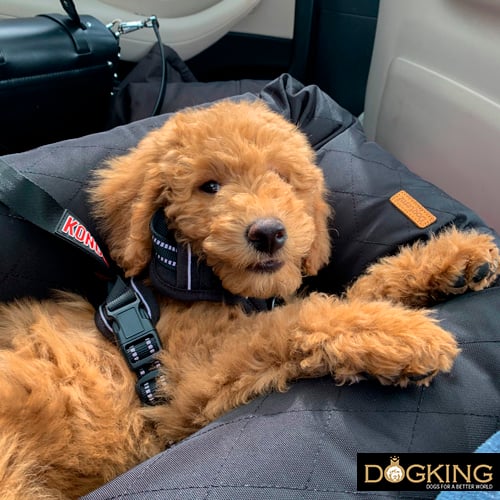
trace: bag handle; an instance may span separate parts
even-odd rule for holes
[[[60,0],[62,6],[72,21],[83,29],[87,29],[86,25],[82,22],[77,10],[75,4],[73,0]]]

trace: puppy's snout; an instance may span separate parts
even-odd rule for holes
[[[248,227],[246,236],[248,240],[257,251],[271,255],[275,253],[284,246],[287,238],[287,233],[284,225],[280,220],[273,218],[263,218],[255,221]]]

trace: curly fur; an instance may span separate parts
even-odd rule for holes
[[[293,297],[304,275],[314,275],[329,260],[328,209],[324,180],[306,138],[292,125],[260,103],[222,101],[210,107],[183,111],[144,138],[129,154],[112,160],[98,172],[90,195],[113,258],[129,277],[143,272],[152,256],[149,223],[154,212],[161,207],[180,241],[189,242],[195,253],[209,264],[231,293],[257,297],[282,296],[287,304],[269,312],[248,316],[236,306],[205,302],[186,304],[159,296],[161,315],[157,328],[164,347],[160,357],[166,380],[159,390],[169,399],[162,406],[142,407],[134,392],[134,378],[116,346],[104,339],[94,326],[93,308],[80,297],[63,293],[44,303],[30,300],[0,306],[0,481],[3,499],[36,498],[77,498],[193,432],[229,410],[271,390],[283,391],[293,379],[331,374],[340,383],[352,383],[369,374],[386,384],[405,386],[412,381],[425,385],[440,371],[449,371],[458,352],[456,341],[424,310],[407,308],[426,304],[440,295],[487,287],[498,274],[498,250],[489,236],[451,230],[376,263],[341,298],[314,293],[306,297]],[[256,271],[254,267],[270,257],[248,243],[248,227],[256,220],[272,217],[283,222],[288,239],[273,257],[281,262],[272,272]],[[211,180],[221,187],[212,193],[201,188]]]

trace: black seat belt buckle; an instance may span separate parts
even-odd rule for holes
[[[141,300],[136,296],[133,301],[112,309],[107,305],[104,306],[106,315],[109,320],[114,333],[116,342],[124,354],[128,364],[133,371],[137,372],[143,369],[148,372],[148,366],[155,362],[154,355],[160,351],[161,347],[161,342],[151,320],[142,304]]]

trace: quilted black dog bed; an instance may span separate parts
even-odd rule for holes
[[[90,500],[118,498],[137,499],[276,499],[435,498],[436,492],[356,491],[357,454],[371,452],[394,454],[413,452],[453,453],[473,451],[500,429],[500,288],[498,283],[487,290],[450,299],[432,307],[445,328],[455,333],[462,351],[451,374],[438,376],[430,387],[391,388],[368,380],[352,386],[337,387],[329,378],[296,382],[286,394],[269,394],[231,412],[185,440],[86,497]],[[305,87],[286,74],[271,83],[256,85],[253,91],[237,98],[263,99],[306,132],[317,153],[318,163],[325,172],[335,216],[331,234],[334,250],[331,264],[306,283],[306,287],[339,294],[371,261],[395,251],[399,245],[424,237],[451,224],[492,233],[475,213],[411,172],[373,142],[367,142],[359,122],[315,86]],[[26,295],[46,296],[52,288],[66,288],[85,294],[93,303],[100,303],[106,291],[106,281],[95,271],[94,262],[76,249],[25,222],[0,203],[0,299],[9,300]],[[105,159],[125,152],[136,144],[142,136],[168,119],[169,114],[130,123],[102,133],[47,146],[31,151],[2,158],[46,190],[95,232],[84,190],[92,171]],[[424,230],[418,228],[389,202],[389,198],[403,188],[436,216],[436,221]]]

